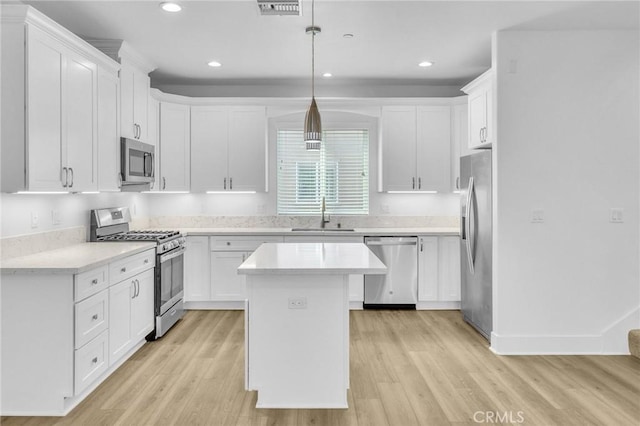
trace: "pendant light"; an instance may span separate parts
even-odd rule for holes
[[[311,70],[312,96],[311,103],[305,115],[304,130],[304,142],[305,140],[307,150],[319,150],[321,142],[322,136],[321,119],[314,96],[315,84],[315,35],[321,32],[321,28],[315,26],[314,17],[314,6],[315,0],[312,0],[312,21],[311,26],[306,28],[306,32],[307,34],[311,33],[312,41],[312,55]]]

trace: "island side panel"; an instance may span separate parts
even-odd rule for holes
[[[348,275],[248,275],[247,279],[248,299],[248,348],[246,352],[248,369],[248,388],[258,391],[257,408],[347,408],[347,391],[349,380],[349,292]],[[307,307],[290,307],[290,301],[303,300]]]

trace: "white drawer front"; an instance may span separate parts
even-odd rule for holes
[[[78,349],[94,338],[103,331],[108,328],[108,315],[109,311],[108,302],[108,289],[101,292],[76,304],[75,307],[75,349]]]
[[[254,251],[262,244],[268,242],[283,242],[283,237],[277,236],[264,236],[260,237],[252,236],[219,236],[217,237],[211,237],[210,244],[212,251]]]
[[[109,275],[111,283],[117,283],[122,281],[148,269],[155,267],[155,248],[136,255],[125,258],[110,264]]]
[[[109,284],[108,270],[108,266],[107,265],[79,274],[75,276],[75,301],[77,302],[82,300],[107,288]]]
[[[75,395],[79,394],[91,383],[107,370],[108,366],[108,331],[106,330],[94,339],[81,348],[75,351]]]

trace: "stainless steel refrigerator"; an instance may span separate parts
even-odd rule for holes
[[[491,149],[482,151],[460,158],[461,210],[461,273],[462,285],[461,306],[464,319],[475,328],[489,341],[492,330],[492,172]]]

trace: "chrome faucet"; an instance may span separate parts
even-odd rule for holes
[[[330,222],[330,217],[329,215],[325,215],[326,207],[325,198],[323,195],[322,199],[321,208],[321,228],[324,229],[326,224]]]

